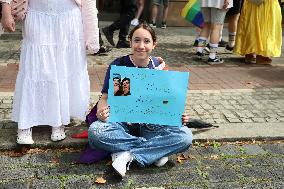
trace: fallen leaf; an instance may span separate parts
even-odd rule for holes
[[[177,156],[177,160],[175,160],[179,163],[183,162],[181,161],[188,159],[183,155],[185,154],[180,154],[182,155]]]
[[[106,181],[103,177],[100,177],[96,178],[95,184],[96,183],[101,184],[105,184],[106,182]]]
[[[211,154],[210,159],[216,160],[219,159],[219,156],[217,155],[212,155]]]

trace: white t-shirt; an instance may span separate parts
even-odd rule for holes
[[[212,7],[216,8],[223,9],[224,1],[225,0],[200,0],[201,6],[202,7]],[[227,9],[233,7],[233,0],[227,0],[229,4],[227,8]]]

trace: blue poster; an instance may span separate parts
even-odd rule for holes
[[[145,123],[174,126],[181,126],[182,124],[181,117],[185,110],[186,96],[189,74],[188,72],[169,71],[137,68],[133,67],[115,66],[111,66],[110,75],[108,95],[108,103],[110,107],[110,113],[109,122],[116,122]]]

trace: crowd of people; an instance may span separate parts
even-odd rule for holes
[[[64,126],[69,124],[71,116],[77,117],[83,120],[87,111],[90,97],[90,82],[87,68],[86,47],[94,49],[96,55],[109,52],[111,48],[105,46],[100,33],[93,38],[95,46],[87,46],[85,24],[86,9],[80,0],[28,0],[28,10],[23,23],[23,41],[21,47],[20,64],[16,84],[13,103],[12,120],[18,123],[17,138],[17,144],[33,144],[32,128],[39,125],[51,125],[51,141],[60,141],[66,138]],[[116,172],[123,177],[126,173],[128,165],[135,160],[141,167],[152,164],[163,166],[168,160],[168,156],[187,150],[192,143],[192,134],[190,129],[181,125],[177,127],[139,123],[111,123],[107,121],[110,114],[110,108],[107,101],[111,65],[162,70],[167,68],[163,60],[150,56],[157,44],[157,38],[155,32],[158,8],[163,4],[163,15],[161,28],[167,28],[166,21],[168,12],[169,0],[154,0],[151,10],[151,16],[148,24],[139,20],[144,8],[144,0],[120,0],[121,6],[120,17],[110,25],[101,29],[110,45],[120,48],[131,48],[131,54],[119,57],[111,63],[106,73],[101,97],[97,104],[97,121],[90,125],[89,132],[89,143],[91,147],[112,153],[112,165]],[[204,57],[206,47],[209,51],[208,64],[219,64],[224,62],[222,58],[216,55],[222,36],[223,25],[226,15],[228,16],[229,42],[225,45],[226,49],[245,57],[245,63],[270,64],[272,61],[271,57],[277,57],[281,55],[282,36],[281,9],[277,0],[266,0],[258,5],[253,0],[200,0],[201,11],[205,22],[196,41],[196,56],[200,59]],[[15,31],[15,22],[11,10],[11,0],[0,0],[2,4],[2,25],[5,30],[11,32]],[[124,96],[131,95],[129,78],[121,78],[119,74],[113,80],[114,96]],[[187,123],[189,119],[188,115],[182,114],[181,120],[183,125]],[[115,44],[113,37],[115,30],[119,30],[118,42]],[[97,17],[96,11],[88,12],[92,17]],[[138,130],[136,136],[129,132],[134,129]],[[131,23],[134,27],[129,33]],[[96,28],[98,32],[98,23]]]

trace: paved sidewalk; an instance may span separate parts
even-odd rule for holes
[[[160,169],[153,166],[141,169],[134,164],[131,165],[129,173],[125,179],[121,180],[110,167],[108,160],[90,165],[78,165],[74,163],[87,141],[83,139],[71,139],[70,135],[88,128],[82,121],[74,119],[67,128],[67,137],[64,141],[55,143],[50,141],[50,127],[45,126],[33,129],[35,144],[31,146],[31,150],[23,154],[19,154],[12,150],[16,149],[16,123],[11,121],[12,100],[16,76],[18,69],[20,42],[21,37],[19,31],[14,34],[5,35],[0,38],[0,166],[0,188],[160,188],[177,188],[181,189],[194,188],[284,188],[283,180],[284,140],[284,65],[283,52],[280,58],[274,58],[271,66],[245,65],[242,57],[231,54],[221,48],[219,52],[226,62],[222,65],[214,66],[206,65],[206,60],[198,61],[193,58],[194,51],[192,47],[194,32],[194,28],[169,28],[165,30],[157,29],[159,43],[153,55],[163,57],[173,70],[182,71],[191,71],[187,95],[186,111],[192,118],[199,119],[213,124],[218,127],[211,129],[193,129],[195,143],[194,148],[184,154],[187,159],[177,163],[176,156],[172,156],[170,162]],[[96,56],[88,55],[88,67],[91,83],[92,98],[91,105],[97,101],[107,65],[117,57],[129,53],[129,49],[114,49],[106,56]],[[101,176],[106,180],[106,184],[100,186],[94,181]],[[36,148],[46,148],[49,150],[40,150]],[[234,143],[226,143],[230,140]]]

